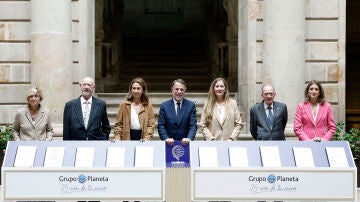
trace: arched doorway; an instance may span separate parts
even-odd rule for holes
[[[96,1],[96,24],[96,61],[96,79],[98,92],[127,92],[129,82],[135,77],[143,77],[148,84],[150,92],[168,92],[171,81],[177,78],[182,78],[187,81],[189,90],[199,92],[206,92],[211,80],[216,77],[221,76],[231,79],[231,91],[237,91],[237,59],[230,58],[229,49],[230,40],[226,36],[226,31],[229,24],[225,1],[211,0],[201,0],[197,1],[187,0],[107,0],[103,1]],[[235,41],[231,41],[231,46],[237,46],[237,37]]]

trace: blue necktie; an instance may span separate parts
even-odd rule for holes
[[[268,121],[270,128],[272,128],[274,121],[274,117],[271,110],[272,109],[269,105],[269,107],[267,107],[268,113]]]
[[[177,102],[177,107],[176,114],[178,119],[180,115],[179,116],[180,112],[180,108],[181,104],[180,102]]]

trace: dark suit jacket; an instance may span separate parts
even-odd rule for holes
[[[196,134],[197,129],[197,125],[196,110],[194,102],[190,101],[186,99],[183,99],[181,108],[179,118],[177,118],[173,99],[169,99],[171,100],[166,101],[161,104],[159,112],[158,125],[158,130],[160,138],[164,140],[168,138],[172,138],[175,140],[180,140],[183,138],[188,138],[191,140],[193,140]]]
[[[273,107],[274,121],[272,130],[268,124],[268,121],[265,109],[264,108],[264,101],[260,103],[253,106],[250,111],[250,130],[251,134],[255,140],[285,140],[284,132],[286,125],[288,117],[287,107],[286,104],[274,101],[273,103]]]
[[[92,97],[91,109],[88,122],[88,127],[86,130],[84,124],[80,98],[72,100],[66,103],[64,111],[63,122],[63,140],[108,140],[110,131],[111,130],[108,118],[107,117],[106,105],[105,102],[99,99]]]

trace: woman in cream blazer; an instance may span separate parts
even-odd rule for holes
[[[230,98],[229,95],[228,85],[225,79],[221,78],[216,78],[212,83],[209,90],[208,97],[207,101],[204,106],[204,110],[201,117],[200,126],[201,126],[200,131],[203,135],[206,140],[228,140],[232,141],[237,140],[240,133],[241,125],[241,119],[237,104],[235,100]]]
[[[53,127],[52,122],[50,118],[49,111],[48,109],[40,105],[43,98],[43,96],[39,88],[30,88],[27,93],[27,99],[28,105],[18,110],[16,114],[13,126],[13,135],[15,141],[40,140],[52,140],[53,134]]]

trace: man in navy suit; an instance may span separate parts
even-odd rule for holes
[[[251,134],[255,140],[285,140],[285,136],[284,131],[287,123],[288,117],[287,107],[286,104],[274,101],[275,95],[276,95],[274,87],[271,85],[263,85],[262,89],[262,93],[263,101],[260,103],[256,104],[251,108],[250,113],[250,130]]]
[[[188,100],[184,98],[186,90],[186,84],[184,80],[180,79],[177,79],[172,82],[171,88],[173,97],[169,100],[162,103],[159,110],[158,129],[159,135],[161,139],[166,141],[168,145],[172,146],[175,140],[182,141],[183,146],[187,144],[192,140],[193,140],[196,134],[197,128],[196,108],[194,102]]]
[[[80,83],[80,87],[82,95],[78,98],[70,101],[66,103],[64,111],[63,122],[63,140],[108,140],[110,131],[111,130],[109,122],[107,115],[106,106],[105,102],[92,96],[92,95],[95,90],[95,83],[93,79],[89,77],[85,77]]]

